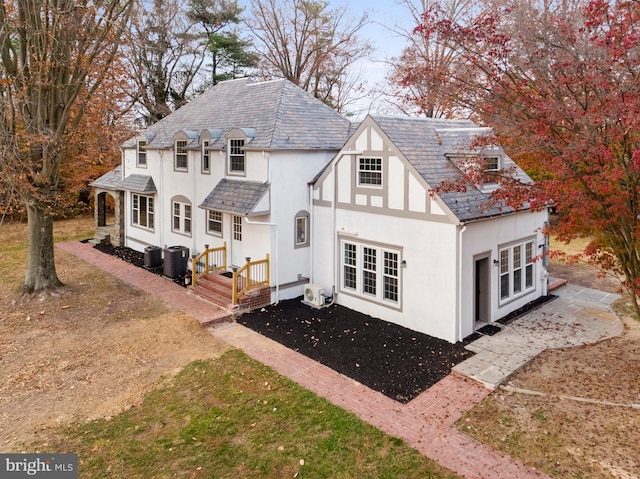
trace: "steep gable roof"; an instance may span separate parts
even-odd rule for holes
[[[372,116],[371,118],[421,176],[430,187],[437,188],[445,180],[457,181],[464,179],[464,175],[451,159],[457,154],[469,153],[473,148],[473,140],[479,136],[486,134],[486,129],[478,128],[476,124],[469,120],[451,120],[424,118],[392,117]],[[465,191],[442,192],[437,194],[449,209],[453,212],[461,222],[481,219],[514,212],[510,207],[488,206],[489,194],[469,184]],[[505,155],[506,166],[513,167],[518,177],[525,181],[532,180]]]
[[[256,133],[247,143],[244,149],[304,149],[340,149],[349,135],[350,122],[334,110],[289,81],[284,79],[262,82],[255,82],[245,78],[222,82],[209,89],[187,104],[147,129],[146,133],[156,133],[146,148],[172,148],[174,134],[183,131],[221,130],[223,134],[209,145],[212,149],[224,147],[224,134],[235,128]],[[134,144],[130,140],[122,146],[130,147]]]

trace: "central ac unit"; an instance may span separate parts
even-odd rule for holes
[[[325,289],[315,284],[309,284],[305,286],[304,293],[304,301],[314,306],[324,306],[324,298],[323,294]]]

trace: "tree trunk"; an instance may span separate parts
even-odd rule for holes
[[[46,208],[34,200],[26,200],[26,207],[28,214],[28,236],[27,265],[23,289],[27,294],[61,286],[62,282],[58,279],[55,267],[53,235],[53,218],[47,213]]]

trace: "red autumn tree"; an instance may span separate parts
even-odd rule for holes
[[[592,261],[605,269],[614,270],[625,277],[624,285],[632,298],[636,314],[640,318],[638,299],[640,286],[640,1],[591,0],[580,8],[568,9],[563,1],[555,10],[528,3],[515,1],[485,10],[470,24],[462,25],[443,19],[428,20],[416,30],[426,36],[437,34],[459,55],[457,65],[452,71],[455,99],[493,127],[516,161],[525,160],[527,169],[536,173],[539,179],[534,187],[506,180],[494,198],[516,206],[529,199],[538,207],[553,199],[559,212],[558,237],[566,242],[578,236],[593,238],[586,251]]]
[[[414,26],[421,25],[408,31],[398,29],[397,33],[405,38],[407,44],[398,58],[392,58],[390,62],[389,84],[393,88],[392,103],[400,110],[410,114],[415,114],[436,118],[449,118],[469,115],[465,108],[456,100],[455,89],[461,87],[460,83],[455,82],[452,69],[456,68],[459,60],[458,51],[450,46],[446,38],[440,38],[440,30],[430,28],[441,22],[454,22],[464,25],[473,20],[473,13],[479,2],[475,0],[443,0],[435,2],[430,0],[403,0],[400,4],[410,12]]]

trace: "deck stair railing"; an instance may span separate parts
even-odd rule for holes
[[[226,241],[223,247],[209,248],[209,245],[205,245],[205,249],[203,252],[191,259],[191,263],[192,279],[191,284],[196,285],[198,280],[212,271],[227,271],[227,266]]]
[[[239,296],[252,289],[265,285],[269,285],[270,271],[270,267],[269,254],[266,254],[266,258],[261,260],[251,261],[251,257],[247,257],[245,265],[233,272],[232,304],[237,305]]]

